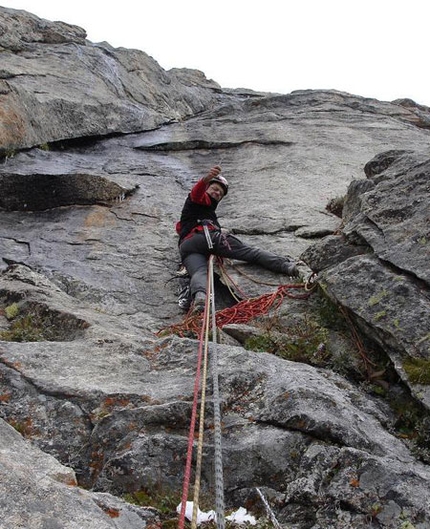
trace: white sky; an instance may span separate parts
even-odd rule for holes
[[[429,0],[221,0],[113,0],[0,0],[1,6],[25,10],[47,20],[58,20],[84,27],[91,42],[107,41],[114,47],[136,48],[149,54],[166,70],[175,67],[196,68],[225,88],[245,88],[286,94],[294,90],[307,89],[334,89],[386,101],[406,97],[430,107],[430,89],[428,29],[430,10]]]

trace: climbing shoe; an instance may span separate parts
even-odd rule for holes
[[[177,296],[178,294],[178,305],[183,311],[188,312],[190,308],[192,303],[192,299],[190,285],[190,277],[185,266],[181,265],[179,269],[176,272],[176,277],[178,281]]]
[[[180,288],[178,296],[178,304],[181,309],[186,312],[189,310],[192,302],[189,281],[188,284],[185,284]]]
[[[198,291],[195,296],[194,299],[193,305],[192,314],[198,314],[203,312],[205,307],[206,299],[206,295],[204,292]]]

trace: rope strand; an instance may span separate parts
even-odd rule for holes
[[[207,378],[208,356],[208,341],[209,335],[210,309],[209,300],[211,296],[212,288],[212,283],[210,279],[210,274],[208,274],[207,291],[204,316],[203,320],[204,324],[204,344],[203,369],[200,410],[198,443],[197,452],[195,476],[195,482],[193,504],[193,512],[192,516],[191,529],[195,529],[197,525],[197,518],[199,503],[201,476],[202,457],[204,434],[204,423],[205,411]]]
[[[178,525],[178,529],[184,529],[187,498],[188,498],[191,472],[191,465],[199,389],[201,384],[201,391],[198,440],[196,460],[195,479],[191,529],[195,529],[197,525],[200,489],[204,432],[204,418],[205,412],[208,363],[210,313],[212,312],[212,327],[213,335],[212,364],[211,362],[213,380],[214,428],[215,464],[216,520],[218,529],[225,529],[224,492],[221,441],[221,422],[217,364],[215,304],[213,269],[213,256],[209,257],[208,270],[207,293],[200,333],[196,375],[195,379],[193,404],[188,441],[188,446],[180,514]],[[203,376],[201,376],[202,359],[203,361]]]
[[[214,283],[213,263],[210,262],[210,274],[212,285],[212,353],[211,360],[213,387],[213,402],[214,424],[214,456],[215,478],[215,493],[216,523],[218,529],[225,529],[225,523],[224,483],[223,474],[222,447],[221,422],[220,400],[219,391],[218,364],[217,336]]]
[[[197,360],[196,374],[195,378],[192,410],[189,433],[187,451],[187,455],[184,475],[183,490],[181,504],[181,508],[178,526],[178,529],[184,529],[185,521],[186,507],[189,491],[189,487],[191,475],[191,467],[193,447],[197,412],[198,398],[200,386],[201,372],[201,368],[203,353],[203,346],[205,330],[205,326],[203,324],[201,327]],[[207,304],[205,306],[205,314],[208,310]]]

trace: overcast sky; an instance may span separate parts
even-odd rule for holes
[[[186,67],[198,69],[225,88],[248,88],[285,94],[302,89],[334,89],[386,101],[409,97],[418,103],[430,106],[430,75],[428,69],[428,24],[430,12],[430,0],[267,0],[255,2],[244,0],[124,0],[109,2],[102,0],[0,0],[1,6],[26,10],[47,20],[59,20],[84,27],[91,42],[107,41],[114,47],[136,48],[149,54],[165,69]]]

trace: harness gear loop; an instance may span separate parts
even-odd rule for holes
[[[198,224],[199,224],[203,227],[203,231],[207,242],[208,248],[211,251],[214,247],[213,243],[208,226],[210,226],[214,227],[217,229],[219,228],[209,219],[198,219]]]
[[[203,229],[206,239],[208,245],[208,249],[211,250],[213,249],[213,244],[209,231],[207,224],[203,224]]]

